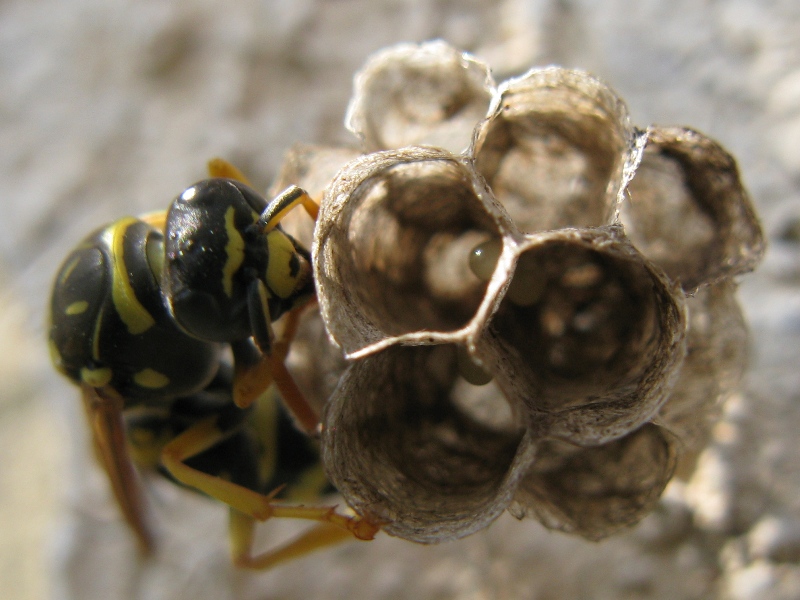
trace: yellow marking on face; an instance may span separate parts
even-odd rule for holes
[[[233,277],[240,267],[244,260],[244,256],[245,242],[235,225],[234,221],[235,211],[233,207],[229,207],[226,212],[225,217],[225,228],[228,239],[225,249],[226,255],[226,260],[223,270],[223,290],[228,297],[232,297],[233,291]]]
[[[269,258],[267,266],[266,279],[269,286],[279,297],[284,298],[289,297],[297,286],[297,278],[291,274],[291,261],[296,252],[294,246],[288,237],[279,230],[272,230],[267,234],[268,254]]]
[[[169,377],[161,373],[150,368],[145,368],[134,375],[133,379],[136,384],[141,387],[153,389],[157,389],[167,386],[170,382]]]
[[[112,298],[116,311],[132,335],[142,334],[155,324],[155,320],[136,297],[130,279],[130,275],[127,271],[124,254],[124,246],[125,236],[129,228],[139,221],[136,219],[130,217],[121,219],[104,231],[103,236],[110,236],[110,241],[112,265]]]
[[[107,367],[92,369],[85,367],[80,370],[81,379],[83,382],[92,387],[99,388],[108,384],[112,378],[112,373],[111,369]]]
[[[65,314],[72,316],[77,315],[84,313],[87,309],[89,305],[87,301],[82,300],[71,303],[65,310]]]

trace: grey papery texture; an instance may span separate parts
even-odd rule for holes
[[[496,87],[482,64],[439,42],[384,50],[358,75],[347,124],[361,139],[364,153],[343,164],[325,190],[312,246],[321,317],[329,336],[351,362],[326,406],[321,440],[328,475],[354,510],[380,520],[390,534],[426,543],[465,536],[490,523],[505,510],[541,521],[546,526],[597,540],[638,521],[652,509],[679,464],[686,465],[706,440],[721,403],[735,387],[743,365],[745,331],[731,278],[754,268],[763,253],[761,230],[732,158],[717,143],[690,129],[632,127],[624,102],[605,84],[587,73],[555,67],[536,69]],[[313,151],[293,159],[305,174],[316,159]],[[329,150],[319,153],[319,161],[347,160]]]

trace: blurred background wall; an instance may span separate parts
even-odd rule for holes
[[[800,598],[800,447],[795,440],[800,421],[800,86],[800,4],[793,0],[660,1],[580,0],[241,0],[237,2],[106,2],[98,0],[7,0],[0,4],[0,534],[0,593],[11,598],[669,598]],[[396,42],[442,38],[490,63],[497,81],[550,62],[588,70],[607,80],[628,103],[635,124],[692,125],[722,142],[737,157],[772,244],[760,272],[743,280],[742,299],[753,333],[752,366],[742,393],[732,400],[694,479],[670,489],[660,511],[635,530],[600,546],[543,531],[537,524],[505,518],[470,539],[429,549],[385,537],[371,544],[350,544],[264,575],[234,573],[227,561],[224,509],[163,485],[152,490],[164,547],[154,563],[137,564],[134,548],[110,501],[106,484],[87,456],[77,392],[51,370],[44,341],[44,313],[52,275],[68,249],[89,230],[119,216],[163,208],[181,189],[204,176],[205,160],[220,154],[237,164],[263,189],[276,174],[284,152],[294,143],[354,144],[342,125],[354,73],[371,52]]]

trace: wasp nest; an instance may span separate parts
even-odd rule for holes
[[[703,447],[720,402],[734,388],[743,365],[744,326],[735,297],[733,277],[752,269],[764,251],[760,229],[731,157],[715,142],[687,128],[632,128],[624,102],[602,82],[585,73],[553,67],[535,70],[497,86],[483,64],[440,43],[392,48],[377,55],[358,76],[347,124],[362,141],[365,152],[346,163],[326,188],[314,236],[313,254],[320,309],[328,334],[351,362],[325,406],[322,448],[328,474],[354,510],[383,522],[388,533],[424,543],[461,537],[486,526],[504,511],[535,518],[547,526],[597,540],[641,519],[654,505],[679,464]],[[302,152],[292,160],[307,172],[316,155]],[[322,162],[334,155],[320,151]]]

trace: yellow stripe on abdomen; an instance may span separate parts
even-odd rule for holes
[[[107,367],[93,369],[88,367],[85,367],[80,370],[81,381],[92,387],[99,388],[108,384],[111,380],[113,376],[112,370]]]
[[[136,373],[133,376],[134,383],[140,387],[151,389],[156,389],[166,387],[170,382],[169,378],[164,374],[150,368],[146,368]]]
[[[113,224],[103,233],[103,237],[110,236],[110,242],[112,266],[112,300],[118,314],[132,335],[142,334],[155,324],[154,318],[139,301],[134,292],[127,269],[124,253],[125,236],[129,228],[138,222],[136,218],[129,217],[121,219]]]
[[[71,303],[65,310],[65,314],[69,316],[79,315],[84,313],[87,309],[89,305],[88,301],[81,300]]]

